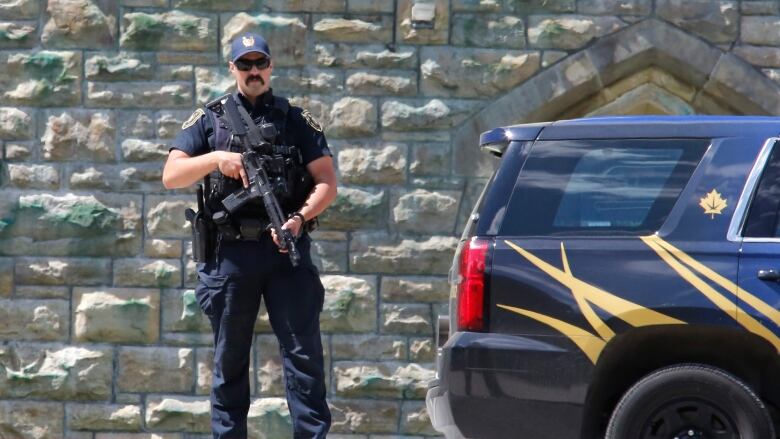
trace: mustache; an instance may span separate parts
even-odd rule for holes
[[[248,76],[245,82],[248,85],[250,82],[255,81],[260,81],[261,85],[265,85],[265,82],[261,76],[257,75]]]

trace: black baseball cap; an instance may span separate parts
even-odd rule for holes
[[[261,36],[257,34],[249,32],[245,32],[236,36],[232,41],[231,46],[231,61],[234,62],[242,56],[251,52],[256,52],[264,54],[266,57],[271,58],[269,47],[265,39]]]

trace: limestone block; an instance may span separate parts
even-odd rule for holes
[[[421,66],[422,79],[421,90],[424,94],[435,96],[476,97],[483,98],[496,95],[514,88],[537,72],[540,65],[540,56],[538,52],[525,52],[484,49],[457,49],[443,50],[436,48],[423,48],[421,56],[424,60]]]
[[[412,23],[412,9],[415,3],[413,0],[399,0],[397,4],[396,25],[397,39],[405,43],[429,45],[434,44],[446,44],[449,38],[449,26],[450,22],[449,1],[443,0],[433,0],[427,3],[434,3],[433,28],[421,27],[415,28]]]
[[[341,178],[345,183],[364,184],[396,184],[403,183],[406,179],[406,166],[407,146],[402,144],[382,144],[375,146],[356,145],[340,148],[337,160]]]
[[[249,31],[262,35],[267,41],[271,42],[272,55],[274,59],[274,67],[281,67],[302,66],[306,64],[305,55],[307,43],[307,26],[298,15],[275,15],[261,14],[253,16],[242,12],[229,19],[223,17],[222,22],[226,22],[223,28],[221,44],[223,59],[229,59],[230,43],[237,35]]]
[[[131,259],[118,259],[114,261],[114,285],[119,286],[147,287],[168,288],[181,286],[181,262],[177,259],[160,260],[140,259],[135,258]]]
[[[56,259],[40,258],[17,258],[15,268],[15,282],[20,285],[68,285],[76,282],[80,285],[94,285],[110,283],[111,260],[107,259],[81,258],[60,258]]]
[[[33,47],[37,44],[37,22],[29,21],[22,21],[18,22],[0,22],[0,49],[29,49]]]
[[[146,139],[151,138],[155,136],[154,123],[154,114],[148,111],[126,110],[118,111],[117,123],[120,136],[133,138]]]
[[[7,190],[0,198],[0,218],[4,218],[3,226],[0,230],[0,254],[64,256],[73,254],[83,256],[115,256],[137,254],[140,249],[140,217],[141,197],[134,195],[108,194],[82,195],[66,194],[62,195],[40,194],[23,195]]]
[[[331,18],[325,17],[314,23],[313,28],[315,36],[320,41],[357,43],[389,43],[392,39],[392,24],[388,16],[377,16],[377,21],[367,21],[360,19]]]
[[[514,16],[503,15],[467,14],[458,14],[453,17],[452,34],[452,44],[456,46],[485,47],[519,49],[526,47],[525,28],[522,18]]]
[[[0,431],[9,438],[40,439],[45,439],[57,437],[64,437],[62,418],[65,414],[61,403],[42,402],[0,401]],[[0,9],[1,14],[4,9]],[[33,3],[29,1],[25,3]]]
[[[99,433],[95,433],[95,439],[185,439],[184,435],[180,433]],[[196,436],[186,436],[189,438],[193,438]]]
[[[387,209],[387,204],[384,191],[366,190],[350,187],[340,187],[335,201],[319,219],[322,228],[341,230],[350,230],[362,228],[375,228],[383,226]]]
[[[326,134],[331,138],[371,137],[377,132],[377,109],[374,101],[360,98],[345,97],[335,103],[330,114],[330,122],[326,127]]]
[[[394,72],[390,71],[382,72],[363,72],[352,73],[346,80],[346,88],[349,93],[361,95],[385,95],[387,94],[395,96],[413,95],[417,94],[417,84],[416,75],[410,75],[409,72]]]
[[[211,333],[211,327],[207,318],[200,309],[193,289],[182,290],[164,290],[162,296],[162,327],[164,332],[190,332]]]
[[[179,258],[182,254],[182,242],[178,240],[151,239],[144,242],[144,255],[149,258]]]
[[[41,140],[43,144],[43,157],[48,160],[57,161],[69,161],[67,160],[98,162],[110,162],[115,161],[116,125],[115,113],[108,111],[69,110],[61,112],[49,112],[44,134]]]
[[[161,142],[146,141],[137,139],[127,139],[122,142],[122,153],[124,161],[152,161],[159,162],[167,157],[168,153],[168,145]]]
[[[446,277],[424,276],[383,276],[380,289],[383,301],[390,302],[443,302],[448,301],[450,286]]]
[[[205,51],[214,50],[217,46],[217,40],[216,17],[196,14],[191,14],[175,10],[159,14],[140,12],[123,13],[122,20],[120,46],[124,49],[130,49],[146,51],[164,50],[177,51]]]
[[[457,243],[457,238],[446,236],[435,236],[420,240],[406,239],[391,239],[387,234],[376,232],[355,232],[353,236],[350,248],[350,268],[353,272],[362,273],[427,274],[447,274]]]
[[[210,432],[210,406],[208,398],[196,397],[172,396],[156,396],[147,398],[145,420],[147,428],[153,430],[169,431],[173,430],[198,433],[205,433]]]
[[[108,190],[118,192],[124,192],[128,191],[135,192],[143,191],[148,192],[162,192],[163,188],[161,180],[162,174],[162,168],[159,161],[155,163],[139,163],[124,165],[92,165],[74,163],[69,165],[67,174],[70,175],[70,188],[86,190]]]
[[[109,405],[99,404],[68,404],[67,417],[67,423],[69,430],[104,430],[127,431],[138,431],[142,429],[142,424],[141,407],[137,405],[119,405],[113,404]]]
[[[16,300],[0,300],[0,339],[9,340],[31,340],[54,341],[67,341],[70,323],[69,314],[69,302],[65,300]]]
[[[70,287],[48,286],[28,286],[20,285],[16,287],[16,297],[20,298],[41,299],[70,299]],[[11,275],[13,272],[13,265],[9,269]],[[2,264],[0,264],[0,269],[2,269]]]
[[[430,363],[435,362],[436,356],[436,346],[433,337],[428,338],[410,339],[409,356],[410,361],[421,363]]]
[[[159,80],[168,81],[186,81],[191,80],[194,70],[193,66],[173,66],[161,65],[158,66],[156,75]]]
[[[325,272],[329,273],[336,272],[345,272],[349,269],[347,263],[348,257],[348,250],[346,241],[334,241],[314,240],[312,244],[312,260],[320,272]],[[0,287],[1,292],[3,287]]]
[[[314,93],[325,94],[336,93],[343,90],[344,77],[342,73],[331,70],[306,69],[290,69],[280,68],[273,71],[272,82],[275,91],[278,90],[280,95],[287,96],[293,94],[301,94]]]
[[[607,17],[576,15],[555,16],[545,15],[529,16],[528,37],[531,47],[538,48],[550,48],[567,50],[580,48],[594,39],[616,31],[626,25],[616,17]]]
[[[402,334],[418,335],[425,334],[432,335],[434,330],[433,326],[430,306],[425,304],[383,304],[381,308],[381,327],[380,329],[382,333]]]
[[[453,233],[460,199],[460,193],[453,191],[430,191],[418,189],[412,192],[401,195],[393,207],[392,214],[394,225],[399,231],[415,234]]]
[[[544,50],[542,57],[541,65],[543,69],[548,67],[554,64],[569,55],[568,53],[563,51],[558,51]]]
[[[401,421],[400,432],[404,434],[429,436],[439,434],[432,428],[430,417],[427,411],[425,403],[421,401],[405,401],[402,403],[401,416]]]
[[[333,398],[329,400],[332,416],[332,433],[355,433],[359,434],[378,433],[397,433],[398,421],[400,414],[399,402],[364,399],[365,400]]]
[[[188,108],[192,106],[192,99],[191,84],[186,82],[156,82],[152,81],[142,82],[122,82],[110,83],[89,81],[87,85],[86,105],[102,108],[130,108],[149,107],[156,108],[160,107],[169,108]]]
[[[85,63],[85,75],[88,80],[97,81],[122,81],[147,79],[154,79],[154,73],[153,66],[154,58],[152,54],[133,54],[121,53],[114,56],[109,56],[102,54],[97,54],[88,58]]]
[[[374,13],[393,13],[393,4],[390,2],[378,2],[374,0],[347,0],[347,11],[351,13],[371,14]]]
[[[171,139],[175,138],[181,130],[183,123],[191,116],[192,111],[188,110],[172,111],[164,110],[155,113],[155,119],[157,127],[157,136],[162,139]]]
[[[580,0],[578,4],[578,12],[583,14],[598,15],[649,15],[652,9],[652,4],[651,0]]]
[[[417,48],[413,46],[398,46],[395,51],[391,51],[382,45],[363,45],[318,43],[314,48],[317,64],[324,67],[362,68],[377,69],[404,69],[413,70],[417,68]]]
[[[188,392],[192,386],[194,375],[194,353],[192,349],[182,348],[142,347],[124,347],[119,350],[118,363],[117,386],[120,391],[144,393],[177,392]]]
[[[554,1],[546,0],[516,0],[512,2],[513,12],[526,14],[544,12],[554,12],[558,13],[563,12],[572,12],[576,9],[575,0],[558,0]]]
[[[780,14],[780,3],[773,0],[765,0],[751,1],[743,0],[740,5],[740,12],[744,15],[776,15]]]
[[[156,55],[157,62],[162,65],[215,65],[222,62],[217,52],[158,52]]]
[[[273,11],[288,12],[309,12],[313,11],[322,12],[344,12],[347,0],[265,0],[263,6],[268,8]]]
[[[57,167],[51,165],[17,164],[7,164],[9,180],[12,186],[24,189],[57,189],[59,186],[59,172]]]
[[[420,143],[413,145],[410,158],[409,171],[411,175],[444,175],[450,173],[451,163],[451,149],[449,144],[443,143]]]
[[[774,16],[746,16],[741,18],[741,40],[743,44],[751,44],[769,46],[775,46],[780,45],[780,34],[776,31],[780,25],[780,17]]]
[[[81,64],[82,56],[80,52],[50,51],[36,51],[38,52],[8,53],[0,54],[0,84],[4,105],[11,106],[48,106],[65,107],[79,105],[81,100],[81,86],[76,86],[82,82]]]
[[[77,340],[82,341],[125,343],[154,343],[159,339],[160,329],[159,325],[160,315],[160,291],[155,289],[106,288],[100,289],[74,288],[74,334]]]
[[[197,67],[195,70],[195,76],[196,98],[199,104],[203,105],[227,93],[232,93],[235,89],[235,79],[222,67]],[[179,124],[178,129],[181,129],[181,124]]]
[[[763,67],[780,67],[780,48],[775,47],[757,46],[741,45],[734,48],[733,53],[753,65]]]
[[[37,19],[41,9],[41,4],[40,0],[14,0],[10,1],[5,1],[0,4],[0,19]]]
[[[7,107],[2,107],[0,110],[0,139],[7,140],[24,140],[31,139],[34,134],[34,113],[17,108]]]
[[[0,258],[0,297],[8,297],[14,292],[14,261],[10,258]]]
[[[394,131],[424,131],[440,129],[448,129],[462,122],[469,114],[475,103],[460,101],[444,101],[437,99],[426,101],[416,99],[403,101],[393,100],[385,101],[381,107],[381,121],[383,128]]]
[[[148,196],[146,206],[146,226],[148,230],[148,237],[157,238],[191,238],[190,223],[186,221],[184,213],[186,208],[191,208],[196,209],[196,202],[192,196]]]
[[[376,279],[371,276],[349,276],[327,275],[320,277],[326,291],[323,309],[321,316],[321,327],[323,332],[365,332],[375,330],[377,321],[376,308]]]
[[[209,11],[238,11],[251,9],[255,6],[255,2],[252,0],[234,0],[227,2],[223,0],[173,0],[171,6],[173,9],[193,9]]]
[[[498,0],[454,0],[451,2],[452,12],[462,12],[466,11],[469,12],[473,11],[488,12],[493,12],[500,11],[502,6],[502,2]]]
[[[0,376],[0,398],[21,398],[84,401],[92,400],[105,401],[111,396],[112,352],[110,348],[82,347],[58,345],[35,346],[28,345],[12,348],[7,358],[0,358],[0,369],[4,369],[4,373]],[[62,416],[56,421],[62,423]]]
[[[5,159],[10,160],[16,160],[21,161],[30,159],[32,156],[32,145],[25,143],[7,143],[5,146]]]
[[[88,47],[92,49],[105,48],[110,48],[114,46],[117,32],[116,25],[116,19],[118,12],[116,2],[112,2],[96,0],[48,0],[46,11],[47,22],[42,30],[41,41],[45,46],[59,48],[77,48]]]
[[[738,8],[738,2],[734,1],[710,0],[657,0],[656,5],[656,14],[681,28],[694,33],[714,43],[729,43],[737,39],[740,15]],[[743,41],[745,40],[743,32]]]
[[[260,398],[253,401],[250,406],[247,421],[247,430],[249,437],[261,439],[272,439],[289,437],[293,436],[292,421],[285,397],[284,398]]]
[[[400,366],[396,364],[387,363],[348,362],[334,362],[335,394],[341,397],[359,397],[402,398],[405,383],[395,373]]]
[[[201,395],[209,395],[211,390],[212,376],[213,362],[214,352],[213,348],[200,348],[196,350],[196,394]],[[250,386],[254,381],[255,380],[250,380]]]
[[[756,72],[752,67],[735,56],[730,54],[724,54],[713,71],[708,82],[703,86],[706,92],[735,108],[743,114],[777,114],[780,110],[780,97],[777,93],[778,87],[772,80]]]
[[[405,337],[397,336],[367,335],[334,335],[331,340],[332,352],[333,360],[367,360],[371,361],[406,360],[407,341]]]

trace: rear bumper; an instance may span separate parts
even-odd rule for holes
[[[453,419],[448,397],[446,390],[438,385],[439,381],[435,380],[430,383],[426,397],[426,406],[428,414],[434,429],[441,433],[448,439],[461,439],[463,436],[458,429]]]
[[[441,349],[437,364],[438,379],[430,383],[426,398],[426,405],[433,427],[448,439],[481,438],[531,437],[535,439],[562,439],[579,438],[581,431],[582,411],[592,364],[568,339],[548,336],[541,339],[509,335],[459,332],[454,334]]]

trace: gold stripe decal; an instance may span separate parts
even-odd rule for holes
[[[552,327],[571,339],[588,357],[595,364],[601,351],[607,342],[615,335],[613,330],[596,314],[591,305],[593,304],[635,327],[652,325],[683,324],[686,323],[629,301],[587,283],[575,277],[571,270],[563,243],[561,243],[561,251],[563,270],[557,268],[509,241],[503,241],[510,247],[538,268],[566,287],[570,289],[583,315],[598,335],[589,332],[551,317],[525,310],[504,305],[497,305],[502,308],[534,319]]]
[[[768,304],[749,292],[739,288],[732,282],[697,261],[682,251],[657,236],[641,237],[642,241],[653,249],[668,265],[712,302],[746,329],[768,341],[780,352],[780,338],[769,329],[708,284],[687,267],[691,267],[707,279],[716,284],[729,293],[743,300],[780,327],[780,313]]]

